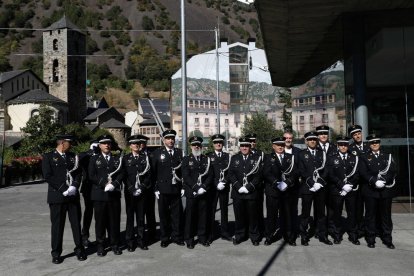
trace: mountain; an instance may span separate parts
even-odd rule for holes
[[[160,58],[170,61],[174,61],[174,72],[179,65],[180,51],[180,0],[59,0],[55,1],[49,0],[10,0],[0,2],[0,58],[0,72],[25,67],[34,67],[35,72],[41,72],[41,64],[39,60],[41,56],[42,46],[41,38],[43,30],[59,19],[64,15],[88,34],[88,63],[101,64],[107,64],[112,74],[120,78],[128,77],[128,67],[130,51],[136,41],[143,40],[153,49]],[[250,37],[257,38],[257,44],[261,46],[261,37],[256,12],[253,6],[244,4],[233,0],[185,0],[188,54],[191,55],[214,48],[215,42],[213,29],[220,23],[220,37],[228,39],[230,43],[238,41],[244,42]]]

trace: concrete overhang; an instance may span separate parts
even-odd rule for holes
[[[383,10],[409,9],[414,7],[414,0],[256,0],[255,4],[258,14],[266,54],[273,85],[277,86],[288,87],[299,85],[304,83],[343,57],[343,29],[342,18],[345,13],[369,12]]]

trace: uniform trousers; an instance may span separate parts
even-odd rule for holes
[[[145,196],[144,207],[144,211],[146,220],[148,235],[149,239],[155,239],[156,233],[156,228],[155,207],[155,194],[152,192],[148,192]]]
[[[207,241],[207,218],[209,213],[208,206],[208,195],[204,194],[195,198],[186,198],[185,221],[184,238],[187,243],[192,243],[196,232],[198,237],[199,242],[203,243]]]
[[[256,242],[260,240],[260,236],[258,223],[258,204],[264,204],[255,199],[245,199],[233,198],[233,203],[235,218],[235,238],[237,241],[241,241],[247,238],[247,234],[252,242]]]
[[[365,206],[366,211],[365,215],[366,235],[366,241],[369,243],[374,243],[377,231],[378,231],[377,227],[379,226],[381,231],[381,238],[384,243],[392,243],[392,233],[393,225],[391,217],[391,212],[392,198],[381,198],[365,197]],[[379,222],[377,220],[379,216]]]
[[[333,218],[334,222],[334,230],[333,235],[335,239],[342,240],[342,236],[344,231],[342,224],[342,211],[345,202],[346,214],[347,212],[346,225],[346,230],[348,233],[350,239],[354,240],[358,239],[358,232],[357,234],[358,227],[356,221],[356,207],[357,197],[356,193],[352,192],[352,194],[348,194],[345,196],[335,195],[331,195],[331,199],[333,203],[334,210],[334,214]]]
[[[134,221],[136,218],[137,226],[137,241],[144,241],[145,220],[144,215],[144,206],[146,198],[146,194],[142,194],[138,196],[134,196],[130,193],[126,193],[125,196],[126,221],[126,234],[125,238],[128,245],[132,246],[135,237],[134,228]]]
[[[314,202],[314,216],[316,219],[316,230],[319,238],[327,237],[327,221],[325,212],[326,198],[326,192],[322,189],[312,194],[302,194],[302,209],[300,227],[300,233],[302,238],[310,239],[310,234],[308,231],[308,226],[310,222],[310,215],[312,204]]]
[[[82,232],[81,230],[82,235],[82,239],[85,240],[89,239],[90,235],[89,231],[93,216],[93,202],[90,197],[90,193],[83,193],[84,205],[83,221],[82,226]]]
[[[81,229],[80,225],[81,217],[81,207],[79,201],[76,202],[56,203],[49,204],[50,209],[51,231],[51,245],[52,249],[51,253],[52,257],[60,257],[62,250],[63,237],[65,225],[66,217],[67,212],[71,226],[73,238],[75,245],[75,252],[82,249]]]
[[[96,240],[98,244],[98,247],[103,248],[105,239],[105,232],[106,228],[108,229],[110,241],[110,245],[113,247],[119,246],[120,230],[120,223],[121,203],[119,198],[115,200],[107,201],[94,201],[95,230],[96,236]]]
[[[160,194],[158,201],[158,206],[160,222],[160,238],[161,242],[167,242],[170,238],[174,241],[183,241],[182,226],[182,218],[183,208],[180,194]]]
[[[294,200],[295,196],[291,194],[287,193],[278,197],[266,196],[266,206],[267,210],[266,227],[266,238],[272,240],[275,236],[277,227],[277,223],[278,217],[280,222],[280,228],[286,241],[296,241],[296,234],[294,222],[295,222],[295,216],[297,216],[296,209],[297,201]]]
[[[221,191],[216,190],[211,192],[212,203],[211,208],[211,220],[209,230],[209,239],[210,241],[214,240],[215,236],[215,215],[217,208],[218,201],[220,205],[220,229],[221,229],[220,233],[221,237],[231,238],[229,231],[228,216],[229,191],[225,190]]]

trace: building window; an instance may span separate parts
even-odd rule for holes
[[[195,127],[199,127],[199,118],[195,118],[194,120],[195,124],[194,122]]]
[[[209,127],[210,126],[209,122],[209,118],[205,118],[205,127]]]
[[[58,41],[59,40],[55,39],[53,41],[53,50],[56,51],[58,50]]]
[[[322,114],[322,123],[324,124],[328,124],[329,123],[328,114]]]
[[[59,80],[59,63],[57,59],[56,58],[53,62],[53,82],[58,82]]]
[[[228,127],[229,125],[229,119],[225,119],[225,126]]]

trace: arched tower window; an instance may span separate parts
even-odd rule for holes
[[[59,40],[55,39],[53,41],[53,50],[56,51],[58,50],[58,41]]]
[[[59,80],[59,63],[57,59],[56,58],[53,62],[53,82],[58,82]]]

